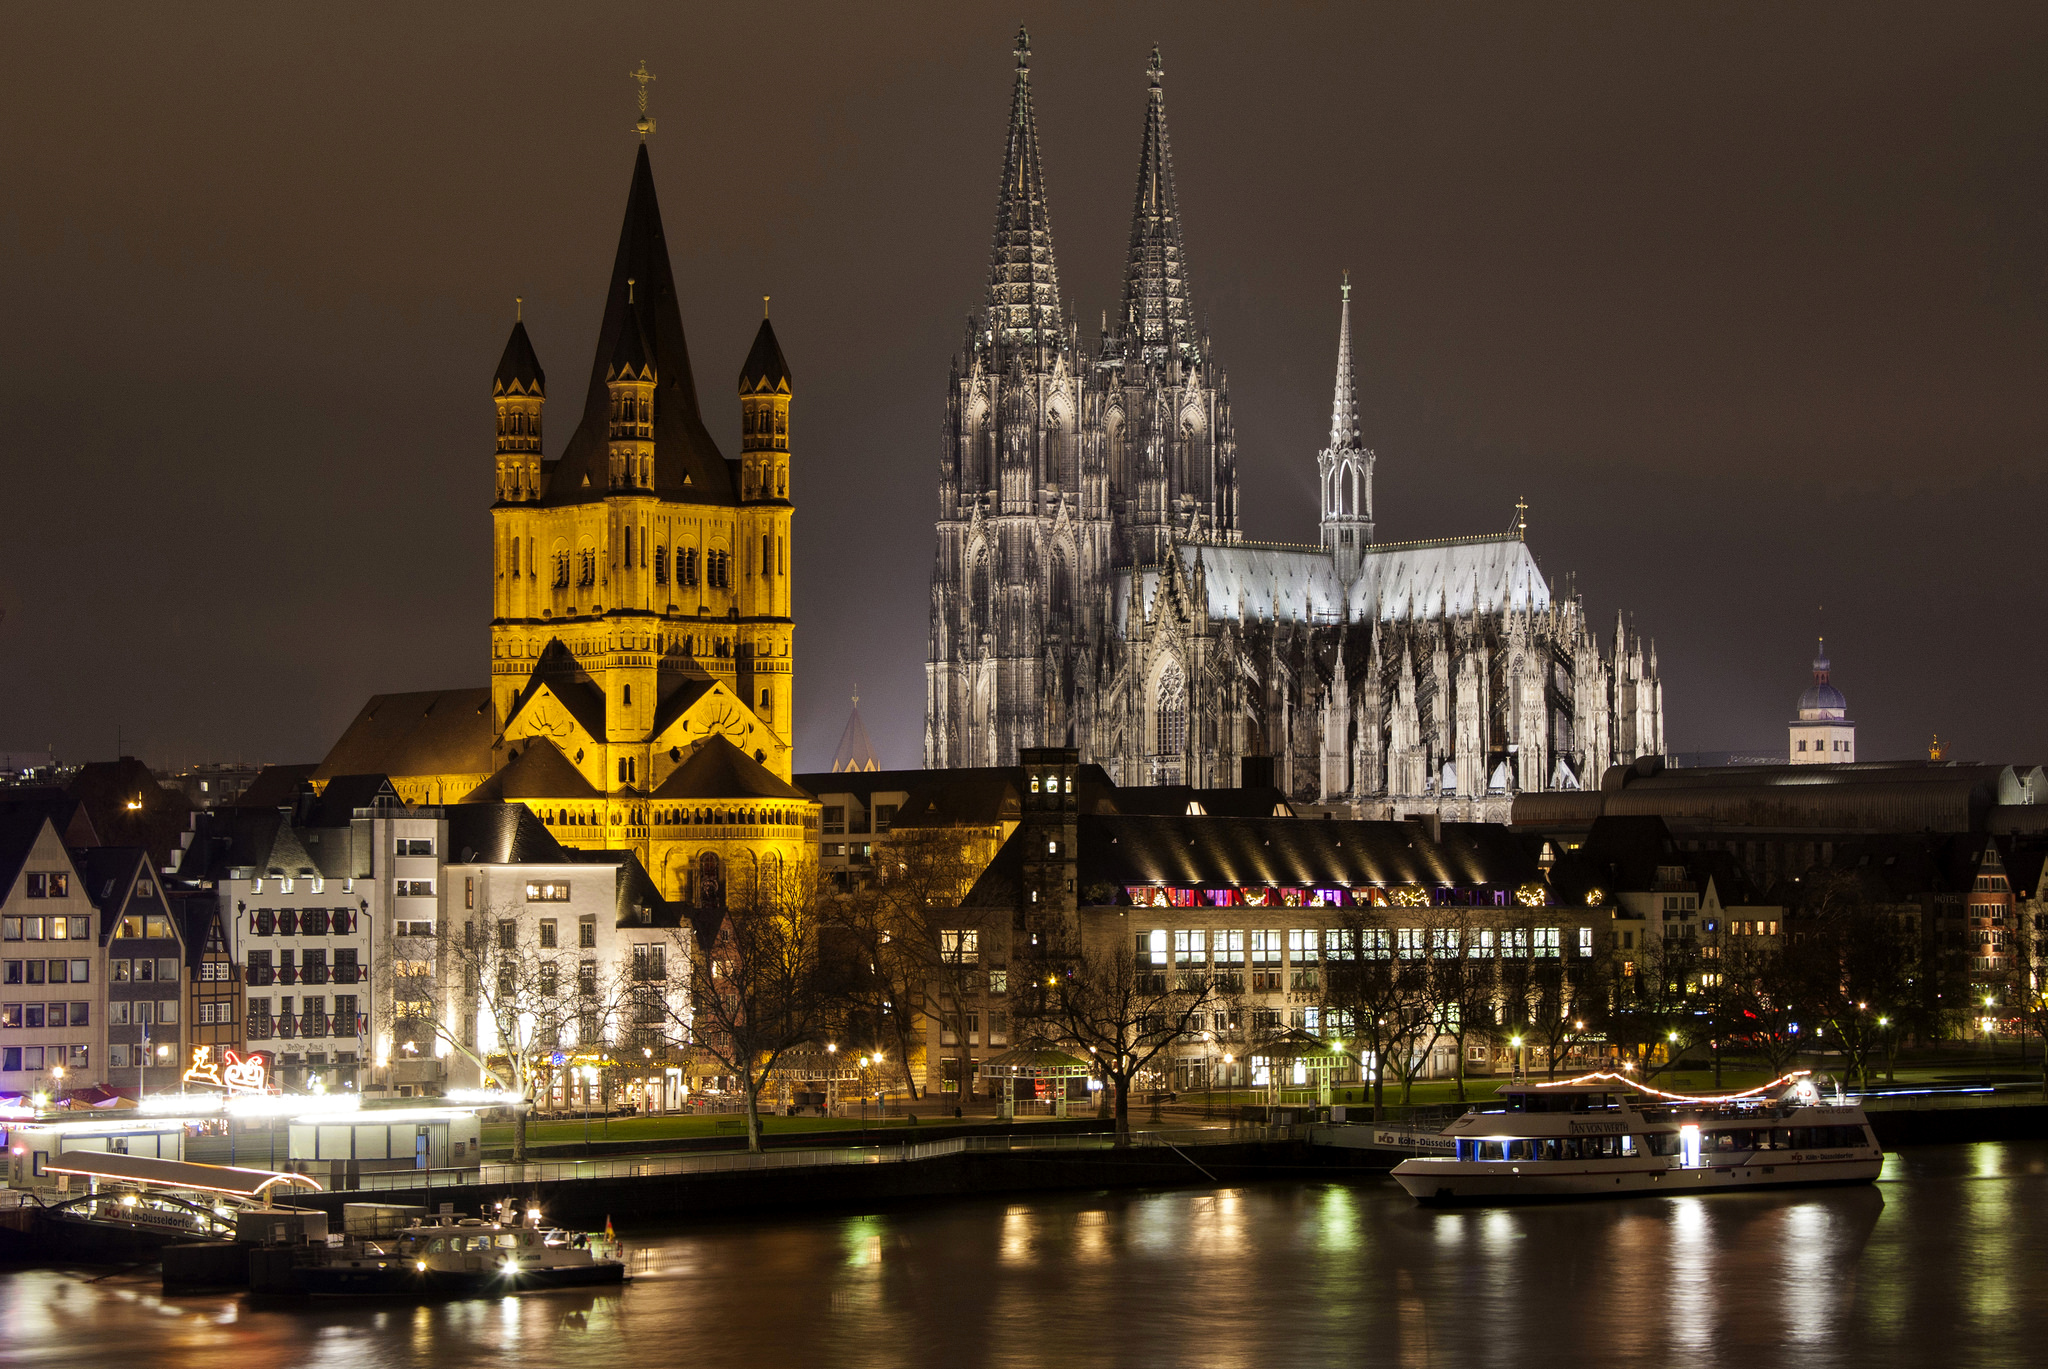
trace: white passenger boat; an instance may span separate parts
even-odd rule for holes
[[[1839,1098],[1829,1103],[1805,1071],[1746,1092],[1708,1097],[1663,1092],[1621,1074],[1597,1073],[1566,1081],[1504,1087],[1501,1107],[1468,1111],[1440,1133],[1455,1143],[1453,1155],[1409,1158],[1395,1167],[1392,1175],[1410,1195],[1425,1203],[1493,1203],[1870,1182],[1878,1176],[1883,1157],[1860,1106]]]

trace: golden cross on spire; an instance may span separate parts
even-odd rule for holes
[[[648,71],[643,58],[637,71],[629,72],[629,78],[638,82],[638,107],[640,116],[634,126],[644,142],[648,135],[655,131],[655,122],[648,114],[648,83],[656,79],[655,75]]]

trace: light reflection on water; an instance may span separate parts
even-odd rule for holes
[[[160,1299],[152,1278],[29,1271],[0,1275],[0,1365],[130,1365],[190,1369],[497,1364],[649,1369],[670,1364],[1245,1366],[1359,1362],[1394,1365],[1659,1364],[1986,1364],[2034,1361],[2048,1338],[2048,1302],[2033,1291],[2048,1254],[2048,1231],[2032,1219],[2048,1198],[2048,1144],[1923,1149],[1889,1160],[1879,1187],[1456,1212],[1419,1209],[1389,1184],[1268,1184],[1242,1188],[993,1199],[864,1215],[717,1224],[635,1240],[649,1271],[622,1294],[565,1293],[425,1306],[252,1307],[235,1298]]]

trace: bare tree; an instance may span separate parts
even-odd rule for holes
[[[1427,930],[1417,926],[1425,909],[1348,909],[1338,925],[1336,945],[1325,952],[1326,999],[1338,1015],[1337,1029],[1347,1029],[1370,1056],[1375,1118],[1384,1104],[1385,1079],[1390,1065],[1403,1085],[1403,1102],[1412,1097],[1412,1081],[1419,1068],[1415,1056],[1418,1039],[1426,1033],[1432,1043],[1441,1021],[1430,973],[1426,935],[1421,943],[1424,950],[1405,959],[1397,951],[1397,939],[1412,948],[1417,943],[1396,934],[1422,935]]]
[[[815,865],[806,861],[792,866],[769,866],[747,887],[729,889],[729,907],[706,914],[703,929],[687,923],[671,931],[674,954],[657,970],[650,964],[640,973],[637,1017],[660,1015],[679,1041],[713,1060],[738,1081],[745,1104],[749,1151],[761,1150],[760,1097],[780,1059],[794,1048],[815,1042],[829,1022],[835,999],[820,952],[823,914]],[[680,967],[690,987],[686,999],[666,991],[669,960]]]
[[[516,1161],[526,1157],[528,1113],[544,1081],[551,1077],[553,1054],[565,1047],[602,1050],[615,1038],[624,987],[616,966],[601,965],[577,948],[557,946],[546,936],[552,925],[522,926],[517,904],[493,904],[458,926],[450,919],[442,919],[433,942],[408,938],[384,966],[392,989],[394,1045],[425,1049],[438,1042],[475,1065],[483,1079],[513,1094],[513,1153]],[[433,959],[424,954],[431,943]]]
[[[975,862],[978,834],[940,827],[899,828],[876,845],[872,880],[828,897],[825,907],[837,941],[856,961],[847,983],[848,1009],[864,1019],[863,1031],[878,1044],[887,1038],[901,1067],[904,1085],[914,1100],[918,1093],[913,1061],[922,1047],[924,1017],[934,1017],[962,1043],[970,1042],[967,1019],[977,1009],[987,979],[981,963],[978,928],[963,942],[957,908],[981,868]],[[963,1079],[972,1078],[972,1049],[963,1044],[967,1059]]]
[[[1207,978],[1169,974],[1122,946],[1073,946],[1048,959],[1018,996],[1020,1015],[1044,1024],[1049,1034],[1090,1052],[1098,1071],[1112,1095],[1116,1146],[1129,1145],[1129,1097],[1133,1081],[1176,1041],[1191,1036],[1194,1017],[1211,1004],[1213,991]]]
[[[1732,1043],[1763,1061],[1775,1079],[1790,1069],[1801,1047],[1798,1028],[1801,983],[1797,968],[1789,963],[1784,947],[1765,945],[1750,946],[1739,944],[1751,938],[1732,938],[1722,946],[1730,977],[1726,1031]]]

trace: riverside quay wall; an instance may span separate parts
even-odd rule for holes
[[[776,1211],[801,1211],[1033,1191],[1226,1184],[1309,1175],[1343,1177],[1382,1173],[1401,1157],[1312,1145],[1304,1139],[1273,1139],[1190,1146],[964,1148],[918,1158],[867,1162],[852,1158],[824,1161],[822,1152],[773,1157],[790,1163],[754,1168],[698,1169],[681,1173],[632,1173],[633,1168],[660,1169],[661,1160],[584,1165],[536,1164],[486,1167],[484,1181],[457,1187],[378,1187],[375,1191],[305,1194],[294,1201],[338,1215],[343,1203],[366,1200],[473,1212],[508,1198],[544,1209],[553,1223],[594,1228],[608,1219],[621,1224]],[[602,1170],[586,1178],[572,1174],[577,1169]]]

